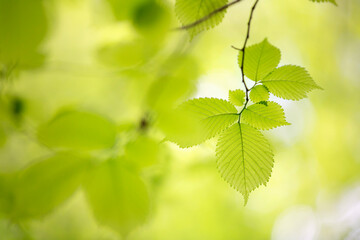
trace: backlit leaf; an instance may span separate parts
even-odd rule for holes
[[[208,15],[215,10],[227,4],[229,0],[176,0],[175,8],[175,12],[178,18],[183,25],[187,25],[192,23]],[[205,21],[193,27],[188,30],[191,38],[192,38],[203,30],[207,30],[214,27],[219,24],[220,24],[225,15],[225,11],[221,11],[214,15]]]
[[[216,150],[217,162],[217,166],[221,176],[227,182],[244,196],[245,206],[247,202],[250,192],[252,191],[261,185],[266,185],[270,177],[273,166],[273,155],[268,142],[259,131],[246,124],[241,123],[236,123],[222,133],[218,141]]]
[[[222,99],[210,98],[201,98],[189,100],[180,105],[172,115],[168,114],[166,119],[162,120],[162,127],[165,133],[167,133],[168,140],[175,142],[181,147],[188,147],[202,143],[202,142],[215,136],[225,129],[237,120],[238,116],[236,108],[230,103]]]
[[[250,99],[255,103],[263,101],[267,101],[268,100],[270,95],[268,90],[262,85],[257,85],[251,90],[250,95]]]
[[[241,118],[242,121],[258,129],[265,130],[271,129],[277,127],[285,125],[291,125],[286,122],[285,118],[284,111],[280,105],[274,102],[266,102],[266,105],[261,103],[252,105],[246,108],[243,112]]]
[[[235,90],[230,90],[229,93],[229,101],[236,106],[242,106],[244,104],[245,100],[245,92],[242,90],[239,89]]]
[[[286,99],[293,100],[298,100],[307,97],[307,93],[314,89],[321,89],[314,81],[309,74],[304,68],[297,66],[291,65],[287,65],[275,69],[272,73],[267,76],[261,81],[268,89],[272,93],[276,96]]]
[[[257,44],[247,47],[245,51],[244,68],[244,74],[252,80],[257,81],[261,80],[278,66],[281,56],[280,50],[269,43],[267,39],[264,39],[261,43]],[[241,65],[243,52],[241,50],[238,57],[239,65]]]

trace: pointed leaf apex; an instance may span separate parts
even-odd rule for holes
[[[244,199],[244,208],[246,206],[248,202],[249,194],[248,193],[243,195]]]

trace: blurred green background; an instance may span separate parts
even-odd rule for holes
[[[193,97],[212,97],[227,98],[228,90],[242,87],[240,70],[237,64],[237,53],[230,45],[240,46],[243,42],[252,1],[246,0],[229,9],[221,25],[196,37],[190,42],[187,32],[169,31],[179,25],[174,13],[174,1],[163,0],[0,0],[0,239],[35,239],[48,240],[67,239],[190,240],[251,239],[298,240],[317,239],[360,240],[360,2],[356,0],[338,0],[338,6],[328,3],[317,4],[306,0],[276,0],[260,1],[254,16],[249,44],[261,42],[265,37],[282,51],[281,64],[296,64],[306,67],[314,79],[325,91],[313,91],[307,99],[295,102],[272,98],[284,106],[287,119],[292,125],[276,129],[266,133],[275,152],[275,165],[268,185],[253,192],[245,208],[242,196],[223,181],[217,171],[214,151],[216,142],[211,140],[193,148],[181,149],[174,144],[163,140],[164,136],[159,120],[176,104]]]

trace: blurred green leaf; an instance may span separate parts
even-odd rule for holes
[[[133,141],[128,143],[125,147],[125,155],[126,159],[131,163],[129,164],[136,166],[137,168],[141,168],[150,166],[154,164],[158,161],[159,153],[159,142],[149,136],[141,135],[138,137]]]
[[[270,95],[268,90],[267,90],[265,86],[261,85],[258,85],[251,89],[250,95],[250,99],[255,103],[261,102],[262,101],[266,101],[268,100]]]
[[[266,86],[268,90],[276,96],[282,98],[292,100],[299,100],[307,97],[307,93],[314,89],[321,89],[314,81],[309,74],[304,68],[297,66],[291,65],[287,65],[278,68],[264,78],[261,82]]]
[[[252,80],[257,81],[261,80],[277,67],[280,61],[281,55],[280,50],[269,43],[267,39],[264,39],[261,43],[250,46],[245,49],[244,70],[245,75]],[[240,50],[238,58],[239,66],[240,66],[242,62],[243,52]]]
[[[273,155],[268,142],[259,131],[244,123],[237,123],[226,130],[220,135],[216,149],[217,161],[217,167],[223,179],[244,196],[245,205],[247,204],[248,198],[251,191],[252,191],[261,185],[266,185],[270,177],[273,166]]]
[[[8,215],[12,209],[13,199],[13,183],[12,185],[13,180],[13,176],[9,174],[0,174],[0,216],[1,218],[4,213],[4,215]]]
[[[195,83],[199,75],[199,70],[196,61],[192,57],[185,55],[174,55],[168,59],[162,67],[158,78],[154,82],[151,86],[147,95],[147,105],[154,110],[158,111],[166,111],[183,101],[192,94],[195,90]]]
[[[138,38],[131,41],[116,43],[109,44],[100,48],[97,53],[99,61],[104,64],[111,67],[123,68],[127,68],[136,66],[144,63],[148,59],[153,56],[156,51],[157,51],[158,47],[152,45],[144,38]]]
[[[39,46],[45,37],[47,30],[47,19],[42,0],[34,0],[30,1],[26,0],[0,0],[0,63],[11,66],[11,65],[15,65],[18,67],[28,67],[37,66],[42,63],[43,59],[42,55],[38,53]]]
[[[230,90],[229,93],[229,102],[230,102],[236,106],[242,106],[244,104],[245,100],[245,92],[242,90],[238,89],[236,90]]]
[[[145,221],[149,212],[149,197],[144,183],[139,176],[131,172],[122,166],[120,162],[123,159],[119,159],[115,160],[109,160],[103,163],[89,172],[85,185],[85,190],[88,201],[97,220],[101,223],[110,227],[124,235],[128,234],[131,230]]]
[[[285,125],[291,125],[286,122],[284,111],[280,105],[274,102],[266,102],[266,105],[262,104],[254,104],[246,108],[243,112],[241,116],[241,120],[246,123],[258,129],[262,130],[266,130]]]
[[[86,150],[92,150],[108,148],[112,147],[114,145],[116,136],[116,125],[106,118],[100,115],[88,112],[72,111],[59,113],[54,119],[39,128],[38,133],[38,138],[41,142],[50,147]]]
[[[148,0],[141,4],[140,4],[135,8],[132,20],[132,22],[136,29],[147,37],[147,39],[154,41],[161,41],[165,35],[169,32],[171,22],[169,9],[165,8],[164,4],[160,4],[158,1],[152,0]]]
[[[176,0],[175,8],[175,12],[179,20],[183,26],[190,24],[208,15],[215,10],[227,4],[229,0],[203,0],[199,1],[189,0]],[[202,31],[212,28],[221,23],[225,15],[226,11],[221,11],[214,15],[205,21],[193,27],[188,30],[191,38],[192,38],[196,35]]]
[[[4,146],[7,140],[7,135],[5,131],[5,129],[2,125],[1,123],[0,126],[0,147]]]
[[[11,215],[16,218],[26,218],[43,217],[71,196],[79,186],[82,180],[83,174],[89,163],[89,158],[81,157],[71,153],[60,153],[30,166],[19,172],[15,173],[15,178],[13,183],[14,205]]]
[[[215,136],[237,120],[238,116],[236,108],[230,103],[225,100],[213,98],[201,98],[189,100],[180,105],[175,111],[171,117],[170,113],[167,120],[160,119],[161,128],[167,134],[167,139],[176,143],[181,147],[188,147],[202,143],[202,142]]]
[[[133,0],[129,1],[119,0],[107,0],[113,12],[113,13],[117,20],[124,20],[131,19],[134,11],[137,6],[146,1],[147,0]]]

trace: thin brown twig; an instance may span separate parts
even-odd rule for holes
[[[194,27],[204,22],[209,19],[213,16],[225,10],[231,6],[242,1],[243,0],[235,0],[223,6],[216,9],[207,15],[189,24],[173,29],[174,30],[176,31],[181,30],[186,30]]]
[[[242,59],[240,67],[241,70],[242,82],[245,88],[246,92],[246,100],[243,108],[242,109],[239,114],[239,118],[238,122],[240,122],[241,113],[242,113],[247,106],[247,105],[249,101],[249,89],[245,81],[244,66],[245,55],[245,51],[248,40],[250,36],[250,31],[253,14],[257,5],[259,1],[260,0],[256,0],[251,10],[251,11],[247,26],[247,31],[244,43],[242,48],[240,49],[236,47],[232,46],[233,48],[242,52]]]

